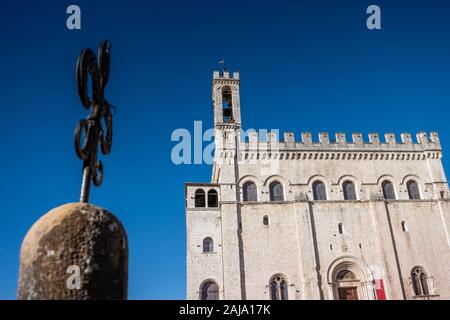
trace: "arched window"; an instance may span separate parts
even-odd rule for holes
[[[270,201],[284,201],[283,188],[280,182],[274,181],[269,185]]]
[[[232,98],[232,95],[230,87],[226,86],[222,88],[222,102],[223,118],[223,122],[228,123],[233,121]]]
[[[420,199],[420,195],[418,186],[417,182],[413,180],[409,180],[407,183],[407,189],[409,197],[409,199],[413,199],[412,200],[416,199]]]
[[[205,237],[203,241],[203,252],[205,253],[209,253],[214,252],[214,243],[212,238],[208,237]]]
[[[282,275],[276,275],[271,279],[270,284],[270,292],[271,300],[288,300],[288,287],[287,282],[284,276]]]
[[[357,199],[356,195],[355,184],[351,181],[348,180],[342,183],[344,184],[342,185],[343,189],[344,199],[347,200],[355,200]]]
[[[312,186],[313,190],[313,196],[314,200],[327,200],[326,193],[326,191],[325,184],[321,181],[318,180],[314,182]]]
[[[205,207],[205,191],[202,189],[197,189],[195,192],[195,207]]]
[[[421,267],[415,266],[417,267],[414,267],[411,273],[411,279],[415,295],[418,296],[425,295],[429,295],[429,291],[427,283],[427,276],[423,268]]]
[[[386,180],[382,182],[382,187],[383,197],[388,200],[391,200],[396,199],[393,184],[388,180]]]
[[[200,289],[200,299],[203,300],[219,300],[219,296],[218,285],[213,281],[205,281],[207,282],[203,283]]]
[[[243,184],[243,201],[257,201],[257,189],[256,184],[250,181],[247,182]]]
[[[267,226],[268,224],[269,226],[269,218],[266,214],[263,218],[263,224]]]
[[[208,207],[218,207],[218,195],[216,190],[212,189],[208,191]]]

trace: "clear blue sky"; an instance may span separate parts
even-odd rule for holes
[[[130,247],[129,294],[130,299],[185,299],[185,236],[184,181],[209,182],[212,169],[206,165],[173,165],[169,155],[175,143],[170,141],[171,132],[178,127],[193,130],[193,120],[202,120],[204,128],[212,126],[211,83],[212,72],[220,59],[225,58],[229,69],[241,71],[242,122],[245,128],[272,128],[299,133],[303,131],[356,132],[396,132],[439,131],[444,150],[444,166],[449,169],[450,133],[448,129],[450,97],[449,1],[439,1],[263,1],[29,1],[17,0],[2,4],[0,23],[1,48],[0,53],[0,200],[1,208],[0,239],[0,298],[15,299],[20,243],[30,226],[43,214],[55,206],[76,201],[79,195],[81,164],[73,150],[73,134],[75,123],[87,115],[76,94],[75,77],[75,62],[82,47],[96,48],[100,40],[106,37],[112,42],[112,68],[106,96],[118,109],[114,117],[114,135],[112,153],[104,159],[105,179],[102,188],[92,190],[91,202],[109,209],[119,217],[127,229]],[[82,31],[66,30],[66,6],[77,3],[82,9]],[[382,31],[370,31],[365,27],[366,9],[371,4],[378,4],[382,11]]]

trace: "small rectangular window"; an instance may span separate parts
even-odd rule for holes
[[[405,221],[402,221],[401,223],[402,231],[404,232],[408,232],[408,229]]]

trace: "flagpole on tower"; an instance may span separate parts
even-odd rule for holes
[[[222,67],[222,74],[227,71],[226,65],[225,64],[225,60],[223,59],[219,61],[219,63]]]

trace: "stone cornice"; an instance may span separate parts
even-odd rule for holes
[[[254,201],[250,202],[242,201],[219,201],[219,208],[221,204],[229,204],[252,205],[274,205],[295,204],[299,203],[304,204],[310,203],[317,204],[326,204],[345,203],[349,204],[362,203],[373,203],[377,202],[396,203],[417,203],[444,202],[450,201],[446,199],[421,199],[417,200],[403,199],[390,200],[380,199],[371,199],[369,200],[328,200],[318,201],[302,200],[280,201]],[[190,208],[187,210],[198,209],[205,209],[203,208]]]
[[[241,150],[238,154],[238,161],[271,160],[395,160],[402,161],[415,160],[438,159],[442,159],[442,152],[439,150],[420,150],[414,151],[392,150],[357,150],[337,150],[333,151],[319,150],[272,150]],[[233,148],[217,149],[216,156],[223,159],[231,159],[235,157],[236,152]]]

